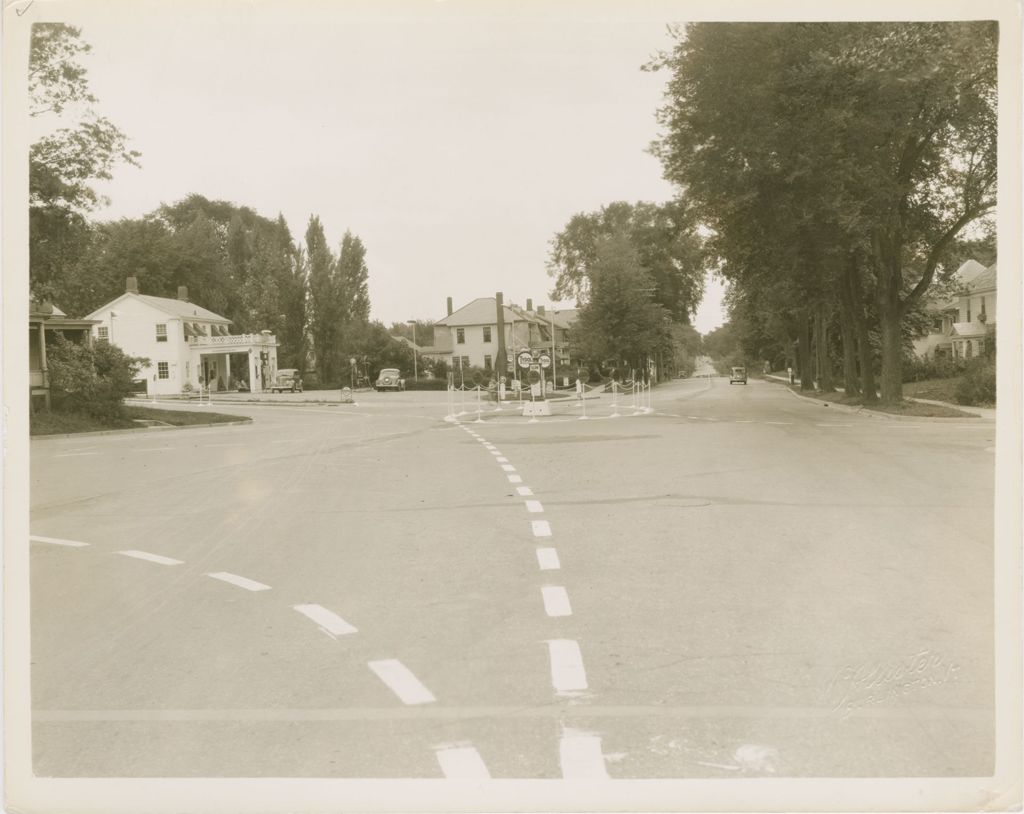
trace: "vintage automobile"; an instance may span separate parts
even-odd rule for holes
[[[292,392],[303,392],[302,380],[297,369],[279,369],[275,379],[270,389],[274,393],[287,391]]]
[[[745,367],[732,367],[729,382],[731,386],[734,383],[740,383],[747,384],[747,373]]]
[[[373,387],[379,392],[386,390],[392,390],[399,391],[405,389],[405,382],[398,369],[389,368],[381,370]]]

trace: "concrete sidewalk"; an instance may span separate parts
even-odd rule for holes
[[[927,404],[955,409],[994,421],[997,413],[996,409],[963,405],[935,400],[924,399],[907,397],[906,400]],[[789,385],[788,377],[774,374],[765,374],[764,378],[774,380]],[[845,392],[843,387],[836,387],[836,392],[842,393]],[[800,379],[796,378],[794,384],[800,384]],[[817,394],[820,391],[812,391]],[[813,394],[810,398],[814,398]]]

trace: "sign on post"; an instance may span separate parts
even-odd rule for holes
[[[523,350],[518,356],[518,360],[519,366],[525,369],[530,368],[533,362],[532,354],[528,351]]]
[[[551,365],[551,359],[549,355],[541,353],[538,360],[541,368],[548,369]]]

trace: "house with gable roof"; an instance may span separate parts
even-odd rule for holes
[[[173,395],[203,387],[216,392],[231,388],[233,381],[244,382],[252,392],[260,392],[270,388],[277,371],[277,339],[268,331],[252,334],[231,334],[231,320],[191,302],[186,287],[179,287],[177,299],[139,294],[137,278],[129,277],[123,294],[87,315],[86,319],[94,322],[92,330],[95,341],[107,341],[122,349],[127,355],[147,358],[150,364],[141,371],[148,395]]]
[[[486,370],[494,369],[498,347],[497,302],[494,297],[480,297],[453,311],[451,298],[448,299],[446,317],[434,323],[434,346],[422,349],[424,354],[448,360],[453,370],[471,367],[480,367]],[[541,305],[534,311],[532,300],[528,299],[525,308],[509,303],[503,305],[504,344],[510,371],[512,361],[521,350],[554,352],[555,368],[570,365],[569,340],[571,326],[576,316],[576,309],[550,310]]]
[[[931,325],[928,333],[914,340],[914,351],[919,358],[968,358],[979,353],[989,329],[985,328],[986,319],[994,322],[995,308],[995,264],[988,269],[980,263],[972,259],[964,262],[954,273],[952,282],[956,289],[950,296],[931,296],[923,306],[931,319]],[[986,314],[979,322],[978,316],[983,310]]]

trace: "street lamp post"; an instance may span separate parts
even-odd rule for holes
[[[418,382],[418,370],[416,346],[416,320],[409,320],[406,324],[411,324],[413,329],[413,349],[412,347],[414,364],[414,380]]]

